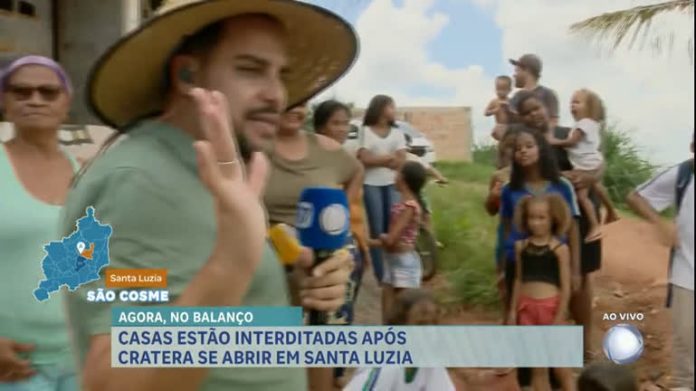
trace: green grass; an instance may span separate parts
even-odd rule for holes
[[[450,185],[446,187],[431,186],[427,190],[433,208],[436,237],[447,246],[438,253],[438,268],[449,283],[443,298],[444,304],[465,304],[487,307],[492,307],[498,304],[497,290],[495,286],[495,269],[493,257],[497,219],[486,214],[483,205],[488,189],[488,181],[494,170],[490,165],[474,163],[438,163],[438,169],[450,179]]]
[[[496,165],[496,161],[498,153],[498,148],[496,144],[478,144],[474,146],[473,153],[473,161],[479,164],[487,165],[492,167]]]
[[[491,145],[477,145],[474,149],[474,163],[437,162],[437,167],[452,183],[447,187],[430,186],[427,191],[431,200],[437,237],[446,247],[439,252],[438,267],[448,282],[446,290],[439,295],[444,304],[464,304],[491,308],[499,304],[495,280],[494,249],[497,218],[488,216],[483,206],[496,155],[496,148]],[[625,217],[634,217],[624,203],[624,197],[638,185],[652,175],[654,167],[640,152],[634,143],[630,133],[611,125],[603,135],[603,151],[607,167],[604,181],[616,206]]]
[[[499,217],[489,217],[483,206],[488,190],[488,184],[494,169],[489,164],[471,163],[439,162],[436,167],[451,181],[447,187],[431,185],[426,190],[432,205],[437,239],[447,246],[438,253],[438,270],[445,278],[448,284],[444,291],[439,292],[438,296],[444,305],[458,305],[463,304],[493,309],[499,305],[498,295],[495,283],[495,268],[494,261],[495,233]],[[620,213],[626,217],[636,217],[629,209],[619,205]]]
[[[632,132],[619,129],[613,123],[603,133],[602,146],[605,163],[604,184],[607,189],[614,204],[620,208],[626,208],[625,197],[637,186],[651,177],[655,171],[655,167],[643,154],[634,142],[632,136]]]
[[[448,162],[438,162],[436,165],[438,170],[443,173],[446,177],[452,181],[470,182],[487,186],[491,176],[495,169],[492,164],[476,163]]]

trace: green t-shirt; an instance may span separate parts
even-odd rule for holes
[[[40,281],[45,278],[42,268],[42,261],[46,255],[43,246],[60,237],[58,227],[61,206],[47,204],[37,199],[28,192],[17,177],[5,147],[0,143],[0,275],[2,279],[0,286],[0,337],[8,338],[17,342],[35,345],[34,350],[21,356],[30,360],[33,366],[56,366],[71,370],[73,363],[62,298],[56,295],[49,300],[39,302],[32,293]],[[73,169],[77,170],[77,163],[70,157]]]
[[[110,268],[162,268],[168,270],[168,288],[171,301],[175,301],[210,256],[217,234],[213,198],[199,179],[191,137],[179,130],[157,121],[146,121],[129,130],[127,138],[96,160],[78,181],[68,197],[62,222],[63,234],[67,236],[76,229],[75,221],[84,215],[87,207],[94,206],[96,219],[113,227],[109,248]],[[307,389],[305,369],[297,368],[222,368],[211,369],[202,391],[226,390],[253,391],[278,389],[303,391]],[[67,297],[68,312],[77,347],[79,362],[83,365],[91,336],[111,333],[111,306],[131,304],[87,302],[85,291],[104,287],[103,279],[82,287]],[[245,306],[288,306],[287,286],[283,270],[273,251],[268,245],[243,302]]]

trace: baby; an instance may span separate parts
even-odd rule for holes
[[[509,106],[509,97],[512,87],[512,79],[508,76],[503,75],[496,77],[495,82],[496,97],[489,103],[485,111],[485,116],[495,116],[496,124],[491,135],[495,140],[500,141],[504,134],[510,121],[511,114]]]

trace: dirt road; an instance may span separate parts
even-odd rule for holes
[[[663,387],[667,385],[670,363],[671,341],[671,325],[669,313],[665,306],[669,250],[658,242],[653,228],[645,222],[627,218],[607,227],[602,270],[594,277],[595,287],[594,320],[596,325],[593,339],[595,348],[600,350],[604,332],[613,325],[621,322],[601,320],[605,313],[620,312],[642,313],[646,318],[642,321],[630,321],[642,331],[645,342],[645,350],[641,359],[635,364],[635,368],[644,386],[651,384]]]
[[[625,218],[605,228],[604,252],[602,269],[593,276],[594,290],[594,320],[593,347],[598,353],[598,360],[604,359],[601,347],[604,334],[609,327],[620,322],[603,320],[604,314],[625,312],[642,313],[646,318],[642,321],[631,321],[642,331],[646,345],[644,355],[634,366],[644,387],[663,386],[667,382],[671,344],[669,315],[664,306],[667,279],[668,249],[660,245],[651,226],[637,219]],[[501,376],[491,371],[473,370],[457,370],[453,372],[459,390],[515,390],[510,381],[510,376]],[[370,271],[365,277],[358,301],[357,324],[378,324],[380,320],[380,306],[379,291]],[[469,309],[462,309],[447,317],[446,322],[451,324],[496,323],[499,313]]]

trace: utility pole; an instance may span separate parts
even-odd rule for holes
[[[142,19],[142,15],[143,5],[141,0],[122,0],[122,26],[121,30],[123,35],[127,34],[136,28],[140,25]]]

